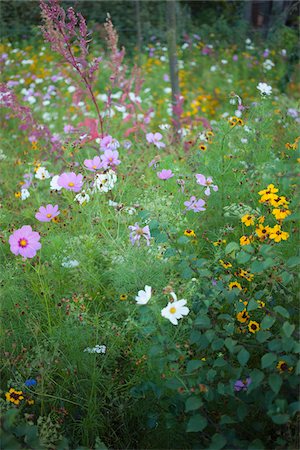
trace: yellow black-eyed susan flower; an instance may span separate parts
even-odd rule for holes
[[[203,144],[201,144],[200,143],[199,148],[201,151],[206,151],[207,150],[207,146]]]
[[[229,285],[229,289],[231,290],[236,289],[242,290],[242,288],[241,284],[236,281],[233,282],[232,281]]]
[[[251,244],[252,238],[252,236],[247,236],[245,235],[241,237],[240,240],[240,245],[242,246]]]
[[[281,240],[287,240],[289,237],[289,233],[282,231],[280,225],[276,225],[272,228],[271,228],[269,237],[276,242],[281,242]]]
[[[244,215],[241,219],[242,223],[243,223],[247,226],[255,225],[254,224],[255,217],[254,216],[250,214],[248,214]]]
[[[261,224],[260,223],[257,229],[255,230],[258,237],[262,240],[268,237],[269,237],[269,235],[271,228],[268,226],[267,225],[265,226]]]
[[[19,405],[21,400],[25,399],[24,398],[23,393],[22,391],[18,391],[13,388],[10,388],[9,391],[5,393],[6,400],[16,405]]]
[[[184,235],[190,237],[196,237],[196,235],[194,231],[195,230],[190,229],[186,229],[184,232]]]
[[[276,367],[280,373],[289,372],[290,372],[294,369],[293,368],[288,366],[288,365],[285,360],[280,360],[277,365]]]
[[[227,269],[233,266],[232,265],[230,262],[224,261],[220,259],[219,262],[223,267],[223,268]]]
[[[14,194],[16,198],[20,198],[21,196],[21,192],[19,191],[15,192]]]
[[[254,334],[260,330],[260,324],[255,321],[250,321],[248,325],[248,329],[250,332]]]
[[[250,319],[250,315],[248,313],[246,309],[244,309],[244,310],[238,313],[236,317],[237,319],[240,323],[244,323],[248,321]]]
[[[120,300],[124,301],[127,300],[128,296],[126,294],[122,294],[119,296]]]
[[[226,240],[218,239],[220,240],[218,240],[214,242],[213,243],[214,246],[221,246],[221,245],[226,243]]]

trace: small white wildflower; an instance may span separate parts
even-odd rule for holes
[[[261,95],[265,95],[269,96],[272,92],[272,87],[269,85],[265,83],[260,82],[257,86],[257,89],[260,91]]]
[[[62,267],[67,268],[73,268],[79,266],[79,262],[76,260],[70,260],[66,258],[65,258],[62,263]]]
[[[25,200],[30,196],[30,192],[26,189],[21,189],[21,200]]]
[[[138,291],[138,295],[135,298],[136,301],[138,305],[146,305],[149,301],[151,297],[151,293],[152,289],[151,286],[146,285],[144,290],[142,290]]]
[[[59,175],[55,175],[55,177],[54,175],[50,182],[50,189],[53,190],[60,191],[62,188],[63,187],[59,185],[57,181],[59,177]]]
[[[35,177],[36,178],[42,180],[50,178],[50,174],[49,173],[45,167],[39,167],[36,172]]]
[[[74,201],[76,201],[81,205],[85,204],[83,203],[88,203],[90,201],[90,197],[84,190],[75,196]]]

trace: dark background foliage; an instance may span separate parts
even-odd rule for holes
[[[180,0],[177,4],[177,16],[178,20],[177,27],[178,37],[194,33],[208,34],[211,29],[221,37],[231,43],[237,40],[237,35],[241,40],[241,29],[244,34],[247,28],[253,31],[258,30],[264,36],[271,32],[275,25],[281,24],[296,27],[299,2],[295,1],[246,1],[220,0],[214,1]],[[166,7],[166,1],[158,0],[151,1],[121,0],[75,0],[61,2],[64,7],[73,7],[81,12],[95,31],[94,39],[103,34],[101,25],[109,12],[120,36],[120,43],[130,51],[138,46],[137,27],[137,7],[139,10],[139,18],[141,26],[141,34],[142,42],[147,43],[155,38],[165,42],[166,27],[165,23]],[[1,12],[1,38],[17,39],[28,38],[32,33],[32,28],[40,26],[40,10],[38,0],[1,0],[0,4]]]

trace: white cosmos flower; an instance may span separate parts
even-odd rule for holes
[[[136,301],[138,305],[143,305],[147,304],[151,297],[151,290],[152,290],[151,286],[145,285],[145,290],[142,290],[138,291],[138,295],[135,298]]]
[[[50,178],[50,174],[49,173],[45,167],[39,167],[36,172],[35,177],[38,179],[42,180]]]
[[[98,191],[99,192],[107,192],[110,190],[112,190],[117,180],[117,177],[114,171],[110,169],[108,172],[101,174],[96,174],[94,178],[93,191],[93,193]]]
[[[81,205],[90,201],[90,197],[84,190],[75,196],[74,201],[76,201]]]
[[[26,189],[21,189],[21,200],[25,200],[30,196],[30,192]]]
[[[189,311],[189,308],[185,306],[187,302],[185,299],[180,299],[182,300],[177,301],[177,297],[175,293],[171,291],[170,295],[174,298],[174,302],[169,302],[167,306],[161,310],[161,316],[169,320],[172,324],[177,325],[178,323],[178,319],[180,319],[184,316],[188,315]]]
[[[61,267],[68,268],[73,268],[78,266],[79,264],[80,263],[76,260],[72,260],[65,258],[64,259],[61,265],[63,266]]]
[[[57,181],[59,177],[59,175],[55,175],[55,177],[54,175],[50,182],[50,186],[51,190],[55,190],[58,191],[62,189],[62,186],[59,185]]]
[[[257,89],[260,91],[261,95],[270,95],[272,92],[272,88],[271,86],[266,84],[267,83],[261,83],[261,82],[257,85]]]

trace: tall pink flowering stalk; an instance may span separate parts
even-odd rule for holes
[[[44,21],[42,28],[44,39],[51,44],[52,50],[60,54],[68,64],[75,68],[87,90],[96,109],[99,121],[102,138],[104,136],[103,125],[103,119],[101,116],[99,108],[92,89],[92,85],[95,75],[95,73],[98,69],[101,58],[94,58],[90,64],[88,61],[88,53],[89,55],[88,45],[91,40],[91,33],[88,32],[86,22],[81,13],[76,13],[72,7],[68,8],[67,12],[61,7],[58,0],[40,0],[40,5],[42,12],[42,17]],[[76,56],[74,46],[80,50],[79,56]]]

